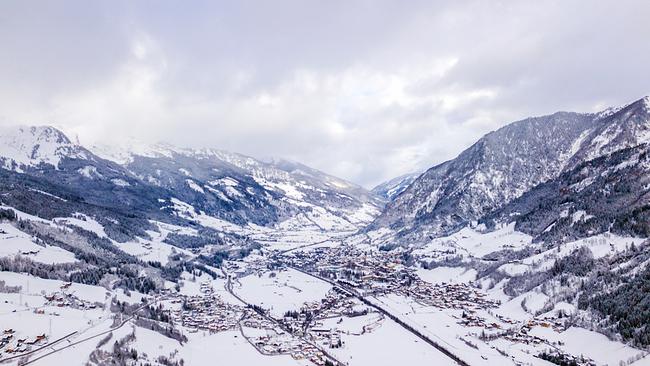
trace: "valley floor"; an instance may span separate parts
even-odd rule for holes
[[[429,269],[406,266],[402,251],[382,252],[351,230],[329,230],[290,221],[277,229],[248,227],[246,232],[264,245],[242,260],[226,260],[220,268],[212,268],[216,276],[200,271],[182,273],[179,286],[169,282],[167,291],[155,296],[41,278],[13,272],[0,272],[0,351],[0,364],[67,365],[105,364],[119,357],[133,364],[201,365],[210,364],[237,365],[397,365],[551,365],[539,356],[543,353],[559,355],[583,365],[650,365],[647,353],[566,321],[566,315],[577,311],[572,304],[558,303],[549,307],[548,296],[537,289],[511,299],[503,291],[503,283],[490,283],[478,278],[475,268],[439,265]],[[489,234],[466,231],[413,251],[418,261],[435,258],[445,249],[463,250],[468,258],[481,256],[504,247],[527,246],[531,239],[506,227]],[[60,247],[37,246],[28,235],[8,224],[1,224],[0,255],[16,255],[44,261],[73,262],[75,257]],[[116,244],[128,253],[164,264],[171,253],[188,252],[163,242],[165,234],[183,229],[159,223],[159,232],[150,239]],[[564,248],[590,246],[596,255],[604,255],[636,240],[610,236],[572,243]],[[513,272],[542,267],[552,260],[551,253],[539,253],[538,257],[508,264],[502,271]],[[149,307],[166,316],[157,320],[144,315]],[[101,232],[91,221],[91,229]]]

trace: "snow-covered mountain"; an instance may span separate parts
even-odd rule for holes
[[[266,224],[281,221],[299,212],[316,210],[338,218],[354,226],[366,223],[378,214],[383,202],[373,194],[353,183],[337,178],[301,164],[284,160],[265,162],[240,154],[214,149],[198,149],[180,148],[165,144],[146,145],[132,143],[128,146],[109,149],[95,146],[90,148],[93,152],[122,166],[139,179],[152,185],[172,190],[183,201],[201,202],[201,209],[219,216],[220,207],[234,207],[240,213],[253,209],[262,213],[264,217],[251,214],[246,219],[259,224]],[[227,216],[229,220],[242,223],[237,217]]]
[[[648,141],[648,130],[650,126],[649,101],[648,96],[623,107],[591,114],[560,112],[547,116],[531,118],[515,122],[485,136],[454,159],[433,167],[420,176],[400,195],[387,205],[383,213],[370,225],[369,230],[389,228],[405,241],[424,241],[431,237],[443,235],[475,222],[482,217],[512,201],[539,184],[554,178],[583,162]]]
[[[2,203],[28,213],[48,218],[68,216],[78,211],[97,219],[114,239],[123,240],[144,234],[150,227],[146,220],[155,220],[177,224],[198,223],[216,219],[240,226],[252,225],[273,226],[300,215],[318,227],[354,231],[370,222],[380,212],[382,201],[361,187],[300,164],[284,161],[263,162],[247,156],[213,149],[185,149],[164,144],[148,145],[129,140],[122,146],[101,147],[95,146],[85,147],[71,141],[65,134],[53,127],[6,127],[0,133],[0,160],[4,169],[0,169],[0,184],[3,191]]]
[[[645,143],[632,147],[620,149],[612,153],[580,163],[574,167],[566,170],[557,177],[535,187],[510,203],[483,218],[482,221],[489,229],[500,223],[515,222],[515,229],[532,236],[536,242],[542,242],[548,245],[561,243],[605,233],[613,233],[619,235],[645,238],[650,236],[650,145]]]
[[[36,167],[42,164],[48,164],[56,168],[61,160],[66,157],[87,159],[88,157],[80,146],[73,143],[60,131],[52,127],[46,126],[20,126],[16,127],[4,127],[0,128],[0,161],[5,169],[21,171],[28,167]]]
[[[423,173],[418,172],[416,173],[411,173],[396,177],[385,182],[381,183],[372,189],[371,191],[378,196],[383,198],[389,201],[393,199],[406,190],[411,183],[418,177]]]

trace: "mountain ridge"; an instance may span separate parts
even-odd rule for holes
[[[546,116],[528,118],[514,122],[487,134],[455,158],[430,168],[413,182],[400,194],[387,204],[386,208],[366,230],[370,231],[382,228],[387,228],[397,233],[391,238],[408,242],[422,242],[432,237],[444,235],[476,222],[486,215],[520,196],[537,185],[556,177],[562,172],[582,162],[648,141],[649,107],[649,98],[645,97],[622,107],[598,113],[557,112]]]

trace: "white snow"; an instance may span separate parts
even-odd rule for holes
[[[286,311],[293,310],[299,310],[305,302],[312,301],[320,301],[327,293],[331,289],[331,285],[322,281],[318,280],[292,269],[276,272],[265,272],[261,276],[255,275],[250,275],[240,279],[241,287],[234,288],[234,291],[249,302],[255,303],[271,311],[273,315],[282,316]],[[275,277],[270,276],[271,273],[275,273]]]
[[[186,182],[190,188],[200,193],[205,194],[205,192],[201,186],[199,185],[194,181],[190,179],[187,179]]]
[[[413,251],[419,254],[426,254],[441,251],[451,248],[459,250],[470,256],[480,257],[493,252],[504,249],[518,249],[530,244],[532,241],[532,237],[528,235],[514,230],[515,223],[511,223],[491,232],[483,233],[471,228],[467,227],[449,236],[445,237],[435,238],[428,244],[422,248]]]
[[[346,362],[351,366],[359,366],[374,365],[383,366],[406,365],[457,365],[453,360],[405,330],[391,319],[385,319],[376,329],[360,336],[344,333],[340,336],[344,344],[343,348],[328,350],[339,357],[341,361]]]
[[[584,355],[596,361],[600,365],[618,365],[621,361],[625,362],[632,359],[636,356],[644,352],[630,347],[618,342],[609,340],[606,336],[586,329],[576,327],[572,327],[561,333],[558,333],[549,328],[535,327],[530,332],[531,335],[536,335],[554,342],[560,341],[564,343],[558,347],[570,353],[578,355]]]
[[[109,144],[92,144],[88,149],[96,155],[104,159],[112,161],[122,165],[125,165],[133,162],[135,156],[140,156],[153,158],[160,157],[167,157],[169,158],[173,156],[173,152],[171,148],[163,144],[148,144],[132,138],[126,138],[117,143]]]
[[[79,147],[72,143],[59,131],[51,127],[43,126],[34,126],[30,127],[22,126],[5,126],[0,129],[0,157],[6,158],[4,167],[11,170],[22,171],[21,166],[37,166],[42,163],[49,164],[57,168],[61,159],[65,157],[87,158],[85,154],[77,148]]]
[[[417,271],[417,275],[423,280],[432,284],[449,283],[463,283],[475,281],[477,276],[477,271],[473,269],[469,269],[462,267],[436,267],[436,268],[428,270],[420,268]]]
[[[89,165],[88,165],[81,168],[76,171],[81,175],[89,179],[93,179],[97,177],[101,177],[101,174],[97,172],[97,171],[96,167]]]
[[[144,261],[155,261],[159,262],[163,265],[167,264],[169,260],[169,256],[175,253],[182,253],[188,255],[193,255],[188,251],[163,242],[167,235],[173,232],[188,235],[195,235],[196,231],[193,229],[157,222],[152,222],[158,226],[158,232],[151,231],[147,231],[151,239],[138,238],[133,241],[129,241],[125,243],[115,243],[119,248],[127,253],[135,256]]]
[[[227,177],[209,182],[209,184],[216,186],[229,186],[234,187],[239,185],[239,182],[235,179],[230,177]]]
[[[78,262],[73,253],[58,247],[44,244],[43,246],[36,244],[31,236],[19,230],[15,227],[8,223],[0,223],[0,257],[5,257],[17,255],[26,257],[36,262],[47,264],[64,263]]]
[[[111,179],[111,181],[114,185],[123,187],[130,186],[130,184],[126,181],[122,179],[118,178],[113,178],[115,179]]]
[[[65,202],[67,202],[67,200],[58,196],[52,194],[41,190],[31,188],[27,188],[31,191],[39,193],[55,199]]]
[[[283,193],[286,197],[301,201],[304,199],[304,195],[293,185],[287,183],[281,182],[272,182],[266,179],[260,177],[254,176],[255,181],[262,186],[270,190],[278,192],[278,190]]]
[[[56,224],[69,226],[70,225],[77,226],[83,229],[94,233],[101,237],[107,238],[108,237],[102,225],[92,218],[84,214],[79,213],[75,213],[72,217],[60,218],[56,218],[52,220]]]

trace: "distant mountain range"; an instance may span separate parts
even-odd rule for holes
[[[82,212],[98,217],[117,241],[141,234],[150,219],[174,222],[193,221],[202,214],[239,225],[273,225],[300,213],[328,215],[351,231],[365,227],[366,232],[387,228],[393,233],[384,239],[404,244],[425,242],[467,227],[518,219],[518,228],[535,235],[556,238],[562,225],[557,216],[565,214],[567,202],[595,189],[609,189],[631,184],[632,195],[605,207],[622,207],[604,218],[603,207],[586,207],[586,213],[598,227],[580,229],[586,233],[602,231],[604,226],[617,222],[615,216],[646,205],[644,149],[650,138],[650,99],[646,97],[628,105],[595,113],[558,112],[551,115],[520,120],[486,135],[454,159],[435,166],[422,173],[406,174],[379,185],[371,191],[295,162],[280,160],[265,162],[243,155],[212,149],[186,149],[164,144],[148,145],[126,140],[122,146],[81,146],[53,127],[4,127],[0,132],[0,152],[2,203],[30,213],[50,217]],[[569,212],[581,210],[586,201],[582,200],[569,208]],[[555,206],[539,208],[540,200]],[[572,180],[585,176],[580,185]]]
[[[379,212],[384,202],[360,186],[326,174],[298,163],[280,160],[266,163],[244,155],[209,149],[185,149],[163,144],[147,145],[128,142],[121,146],[82,146],[73,142],[62,132],[52,127],[4,127],[0,133],[0,174],[1,203],[28,213],[47,218],[68,216],[79,211],[94,217],[104,226],[112,239],[122,241],[144,233],[150,226],[148,219],[176,223],[200,222],[202,216],[217,218],[238,225],[252,224],[270,226],[301,213],[307,216],[331,217],[327,220],[352,231],[369,223]]]

